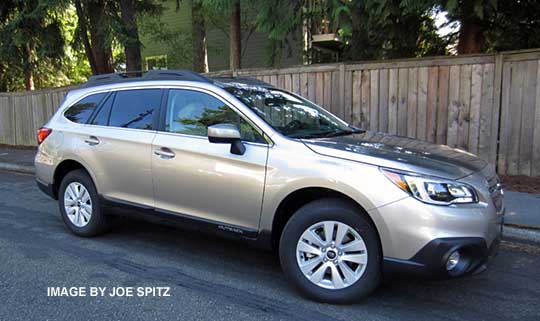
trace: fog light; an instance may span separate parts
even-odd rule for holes
[[[460,260],[460,255],[459,251],[455,251],[451,253],[446,263],[446,267],[447,271],[450,271],[454,269],[458,264]]]

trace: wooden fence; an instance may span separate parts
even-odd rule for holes
[[[20,146],[33,146],[37,144],[36,139],[36,133],[39,128],[48,121],[60,104],[70,87],[59,88],[29,92],[11,93],[0,93],[0,144]]]
[[[349,122],[361,128],[416,138],[460,148],[471,152],[497,166],[500,174],[540,176],[540,49],[487,55],[409,59],[402,60],[304,66],[281,69],[266,69],[238,70],[234,75],[255,77],[308,98]],[[35,145],[34,131],[49,117],[67,90],[61,89],[29,93],[0,94],[0,144]],[[212,75],[232,75],[227,71],[210,73]]]

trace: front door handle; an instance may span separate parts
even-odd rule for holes
[[[175,157],[175,153],[174,152],[167,148],[160,148],[162,149],[155,150],[154,153],[156,155],[163,159],[170,159]]]
[[[100,141],[97,137],[93,136],[89,136],[91,137],[85,139],[84,142],[89,145],[92,146],[97,145],[101,142]]]

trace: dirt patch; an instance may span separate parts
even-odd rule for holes
[[[520,175],[516,176],[504,176],[504,175],[500,177],[502,182],[503,188],[508,190],[520,192],[535,193],[540,193],[540,177],[532,177]]]

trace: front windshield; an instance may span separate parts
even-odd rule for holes
[[[300,97],[285,91],[278,89],[258,86],[237,84],[232,85],[228,85],[223,88],[231,93],[256,113],[275,129],[284,135],[294,138],[308,138],[327,137],[350,134],[354,132],[353,128],[349,127],[346,123],[312,103]]]

